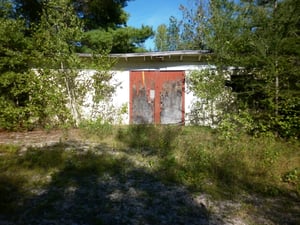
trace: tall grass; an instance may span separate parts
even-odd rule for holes
[[[95,135],[96,136],[100,137],[105,137],[109,136],[113,134],[113,125],[112,125],[108,122],[100,118],[99,118],[95,120],[83,120],[79,125],[79,127],[85,136]]]
[[[131,126],[118,132],[117,139],[121,141],[137,151],[141,149],[149,150],[158,155],[158,160],[156,163],[156,172],[160,177],[166,181],[178,182],[197,190],[204,190],[213,194],[221,193],[238,194],[244,191],[260,193],[270,195],[275,195],[292,192],[300,194],[299,162],[300,162],[299,142],[295,141],[291,142],[277,139],[272,136],[255,137],[240,133],[236,133],[235,136],[225,140],[222,133],[208,128],[194,127],[158,126],[139,126]]]

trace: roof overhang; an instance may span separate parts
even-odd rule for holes
[[[196,62],[205,61],[206,58],[212,54],[211,51],[207,50],[183,50],[179,51],[172,51],[154,52],[134,53],[108,54],[109,58],[117,59],[118,62]],[[91,57],[91,54],[80,53],[79,56],[82,57]]]
[[[145,61],[143,62],[150,61],[162,61],[160,62],[167,61],[172,61],[170,62],[178,61],[176,62],[185,61],[202,61],[204,57],[211,53],[209,52],[211,51],[203,50],[196,50],[198,51],[192,50],[185,50],[181,51],[174,51],[154,52],[136,53],[116,54],[111,54],[110,56],[114,58],[118,58],[119,60],[132,61]]]

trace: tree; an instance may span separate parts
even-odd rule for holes
[[[158,26],[157,29],[155,36],[154,42],[155,46],[155,49],[158,51],[164,51],[168,50],[168,46],[167,39],[168,39],[167,34],[167,26],[164,24],[162,24]]]
[[[167,29],[167,41],[169,48],[169,50],[174,51],[172,50],[177,50],[179,45],[180,45],[179,40],[180,42],[180,36],[179,38],[180,30],[179,25],[177,19],[175,17],[171,16],[169,19],[169,25]]]
[[[206,6],[203,2],[199,1],[195,1],[193,7],[189,8],[182,5],[181,4],[179,8],[182,13],[182,19],[179,23],[181,28],[180,39],[180,44],[179,49],[196,50],[201,49],[205,49],[205,47],[203,41],[204,36],[203,31],[203,27],[207,21],[206,22],[205,10]]]
[[[179,8],[182,13],[182,18],[183,19],[179,20],[172,15],[169,19],[169,25],[162,24],[157,28],[155,40],[155,45],[157,49],[174,50],[197,50],[205,48],[203,41],[202,42],[203,37],[202,28],[206,20],[204,6],[196,1],[194,5],[191,9],[180,4]]]
[[[122,9],[127,5],[130,0],[90,0],[86,1],[80,0],[73,0],[74,7],[77,13],[84,23],[85,36],[82,43],[82,48],[79,48],[78,51],[85,52],[100,52],[104,50],[113,53],[121,53],[147,51],[143,47],[143,43],[149,38],[153,36],[154,32],[150,26],[143,26],[139,28],[129,27],[126,25],[129,15]]]
[[[1,22],[0,28],[1,40],[0,47],[1,51],[0,66],[0,91],[1,95],[0,102],[1,109],[0,124],[0,128],[13,129],[28,129],[38,126],[54,126],[70,124],[78,124],[81,114],[80,110],[86,93],[90,91],[96,104],[111,93],[114,89],[107,83],[111,79],[111,75],[108,71],[111,65],[109,60],[104,56],[89,60],[87,63],[82,61],[76,53],[76,42],[80,42],[83,31],[82,24],[79,19],[74,13],[73,8],[68,0],[49,0],[43,9],[39,24],[30,31],[31,35],[27,37],[27,27],[24,20],[10,18],[9,16],[0,18]],[[78,70],[86,67],[93,68],[97,70],[90,79],[85,79]]]
[[[47,117],[51,118],[58,113],[58,117],[64,120],[72,118],[65,113],[69,111],[77,124],[79,120],[79,111],[78,107],[79,103],[79,96],[83,95],[78,91],[83,88],[76,80],[78,73],[76,70],[78,69],[79,61],[75,51],[75,43],[80,41],[82,33],[82,26],[78,18],[74,13],[70,1],[66,0],[56,1],[58,0],[49,0],[43,7],[43,9],[39,24],[34,32],[33,37],[35,49],[32,51],[35,53],[35,57],[40,59],[39,62],[35,63],[38,67],[38,75],[43,82],[43,88],[48,89],[47,94],[52,97],[43,96],[43,102],[49,102],[50,104],[45,104],[46,111],[47,113],[39,117],[44,120]],[[56,105],[59,110],[54,111],[50,108]],[[66,107],[68,104],[70,112]],[[68,97],[67,98],[63,97],[63,94]],[[56,89],[59,85],[60,90]]]
[[[116,53],[140,51],[145,40],[153,35],[152,27],[147,26],[143,26],[140,28],[127,27],[126,24],[129,16],[123,9],[130,0],[71,0],[70,5],[74,9],[74,13],[83,23],[83,29],[85,36],[82,43],[77,46],[77,51],[82,52],[95,52],[110,51]],[[40,24],[42,15],[41,13],[47,5],[48,0],[11,0],[15,5],[16,17],[23,17],[29,26]],[[115,42],[122,42],[120,44]],[[108,42],[106,45],[106,39]]]
[[[123,9],[127,4],[131,0],[72,0],[75,10],[81,19],[83,19],[85,25],[84,26],[85,30],[92,30],[101,28],[104,29],[110,28],[121,27],[125,25],[128,19],[128,15]]]
[[[93,99],[96,104],[113,90],[108,83],[111,78],[111,73],[108,72],[111,65],[108,59],[106,61],[104,52],[103,57],[99,57],[91,60],[98,60],[99,65],[93,67],[98,71],[89,79],[80,76],[79,70],[87,66],[82,63],[76,51],[76,43],[80,42],[83,34],[83,25],[78,17],[74,14],[72,5],[69,0],[49,0],[43,12],[39,26],[33,36],[36,53],[36,58],[43,59],[36,64],[40,67],[39,74],[42,79],[47,79],[42,83],[46,83],[51,87],[43,87],[52,91],[53,96],[60,96],[61,116],[64,122],[68,115],[63,112],[69,111],[65,109],[66,105],[70,111],[71,117],[77,126],[81,118],[81,112],[80,110],[87,92],[93,89]],[[51,102],[47,107],[52,107],[60,104]],[[54,97],[47,102],[53,99],[58,100]],[[56,109],[53,113],[58,113]],[[60,87],[58,91],[57,87]]]
[[[105,28],[125,25],[127,20],[127,14],[122,10],[127,4],[128,0],[71,0],[70,3],[73,7],[76,13],[84,22],[84,27],[86,31],[101,28]],[[43,9],[47,6],[48,0],[10,0],[15,7],[16,17],[22,17],[26,20],[27,24],[37,24],[41,19]]]
[[[194,124],[199,124],[207,126],[215,127],[219,125],[225,113],[232,112],[232,105],[234,98],[229,88],[225,86],[226,78],[223,73],[221,73],[213,68],[209,68],[201,71],[193,71],[188,75],[189,89],[195,94],[198,99],[192,106],[191,114],[191,122]]]
[[[164,24],[159,25],[156,32],[155,43],[155,48],[163,50],[162,49],[171,51],[178,50],[180,45],[180,26],[177,20],[174,16],[169,17],[169,22],[168,27]]]
[[[107,30],[101,29],[92,30],[84,33],[84,36],[82,40],[82,47],[80,47],[79,51],[86,52],[90,52],[102,50],[106,50],[113,53],[120,53],[135,52],[144,51],[143,44],[148,37],[153,35],[152,29],[148,26],[143,26],[140,28],[127,27],[116,29],[111,29],[111,28]]]
[[[30,86],[28,86],[28,80],[32,79],[32,74],[30,71],[27,50],[30,45],[30,41],[24,35],[25,26],[23,20],[14,20],[10,19],[8,14],[4,13],[2,18],[0,18],[0,128],[14,129],[16,127],[26,127],[30,111],[26,104],[29,99],[28,91],[30,90]],[[1,8],[4,10],[7,5],[1,5]],[[8,15],[8,19],[4,17]]]
[[[254,119],[253,130],[266,130],[275,132],[283,136],[299,136],[299,116],[300,112],[299,97],[299,59],[299,0],[293,1],[289,0],[279,1],[238,1],[215,0],[210,2],[208,8],[202,8],[203,13],[206,9],[205,19],[206,18],[205,26],[199,26],[202,34],[202,41],[205,46],[213,51],[214,55],[210,63],[215,64],[219,73],[223,73],[225,68],[232,66],[237,68],[231,76],[231,81],[228,82],[234,92],[236,92],[240,110],[248,110]]]

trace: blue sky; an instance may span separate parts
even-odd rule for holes
[[[142,25],[148,25],[153,27],[153,30],[156,30],[157,26],[163,23],[168,24],[169,22],[169,17],[172,16],[179,18],[181,17],[181,13],[179,9],[180,4],[184,5],[188,5],[189,0],[133,0],[128,2],[128,6],[124,8],[130,15],[127,25],[139,28]],[[153,39],[146,41],[145,46],[148,49],[154,49]]]

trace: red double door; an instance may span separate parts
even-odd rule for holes
[[[135,124],[179,124],[184,123],[184,118],[185,114],[184,107],[184,92],[185,76],[184,71],[130,71],[130,123]]]

